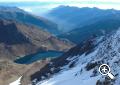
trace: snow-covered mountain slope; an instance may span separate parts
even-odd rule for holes
[[[42,70],[31,76],[31,78],[33,81],[33,85],[71,85],[120,85],[120,29],[115,32],[109,35],[101,37],[101,38],[94,40],[89,40],[82,46],[77,46],[73,48],[67,53],[60,58],[55,60],[51,61],[51,63],[44,68]],[[109,77],[101,75],[98,70],[101,64],[108,64],[111,68],[111,73],[115,76],[115,80],[111,80]]]

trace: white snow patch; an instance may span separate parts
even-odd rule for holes
[[[19,79],[9,84],[10,85],[20,85],[22,83],[20,83],[22,76],[18,78]]]
[[[40,82],[37,84],[35,85],[87,85],[91,84],[92,85],[96,85],[97,80],[99,80],[101,76],[101,75],[94,77],[90,77],[91,74],[92,76],[92,70],[90,71],[85,71],[84,74],[83,72],[81,76],[80,74],[74,75],[79,72],[78,70],[82,67],[79,67],[79,66],[75,68],[68,71],[66,71],[62,73],[59,75],[57,75],[50,79],[42,82]]]

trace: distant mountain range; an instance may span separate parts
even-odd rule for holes
[[[116,18],[120,17],[120,11],[114,10],[112,9],[104,10],[96,8],[91,8],[85,7],[81,8],[69,6],[61,6],[57,7],[49,11],[46,15],[47,18],[47,15],[49,19],[55,22],[56,21],[58,21],[58,26],[59,24],[63,26],[59,29],[62,29],[66,31],[70,31],[72,29],[76,29],[74,28],[80,27],[91,24],[95,23],[95,22],[100,20],[114,18],[112,17]],[[62,28],[63,27],[65,28]],[[71,28],[68,28],[69,27]]]
[[[73,45],[69,43],[68,43],[57,38],[53,36],[49,33],[40,29],[39,29],[35,26],[29,24],[29,26],[27,23],[27,25],[16,21],[3,19],[0,19],[0,58],[6,59],[4,58],[10,59],[14,59],[20,56],[22,56],[34,53],[40,51],[54,50],[63,51],[67,50]]]
[[[69,32],[59,35],[58,37],[63,38],[65,38],[77,44],[79,44],[79,43],[88,39],[91,37],[104,35],[109,33],[119,28],[120,26],[120,18],[116,19],[105,19],[101,20],[89,25],[84,26],[80,28],[77,28]]]
[[[90,38],[88,37],[93,35],[91,34],[100,34],[101,31],[109,32],[117,28],[119,28],[120,24],[119,21],[120,23],[120,11],[112,9],[102,10],[103,9],[94,8],[90,8],[86,7],[82,8],[67,6],[60,6],[58,7],[53,9],[49,12],[46,15],[47,18],[48,16],[48,19],[52,20],[52,21],[57,23],[59,27],[59,31],[60,30],[64,32],[58,37],[65,38],[66,38],[75,43],[79,43],[81,41]]]
[[[2,19],[6,19],[15,20],[29,25],[30,24],[37,26],[39,27],[37,28],[41,28],[48,31],[49,32],[56,35],[57,34],[59,34],[59,31],[57,27],[57,24],[54,23],[44,18],[37,16],[36,16],[25,11],[16,7],[10,7],[0,6],[0,18]]]

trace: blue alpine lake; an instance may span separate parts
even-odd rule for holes
[[[23,64],[30,64],[38,60],[49,58],[55,58],[60,56],[65,52],[53,51],[46,51],[44,52],[40,52],[33,54],[25,56],[15,60],[14,62],[16,63]]]

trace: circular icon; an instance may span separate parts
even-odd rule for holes
[[[110,74],[110,67],[106,64],[102,64],[99,68],[99,72],[103,75],[108,75],[109,72]]]
[[[111,73],[110,72],[110,68],[107,64],[103,64],[99,67],[99,71],[102,75],[106,75],[111,79],[115,79],[115,76]]]

